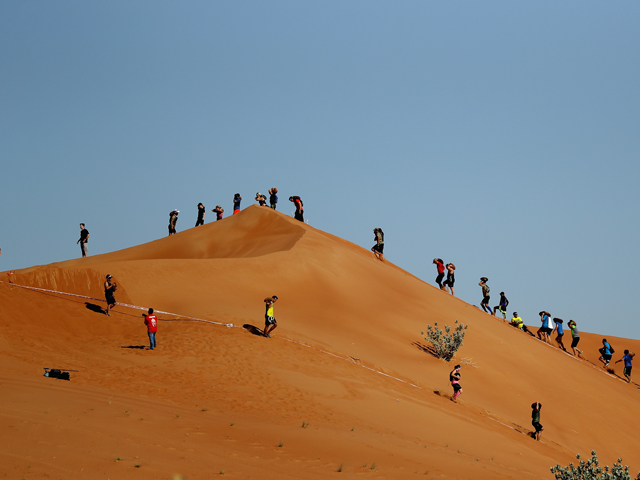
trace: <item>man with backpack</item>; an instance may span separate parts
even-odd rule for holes
[[[298,196],[292,196],[288,198],[290,199],[289,200],[294,203],[296,209],[294,217],[295,219],[300,221],[304,223],[303,212],[303,203],[300,197]]]

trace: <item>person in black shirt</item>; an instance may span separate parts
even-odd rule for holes
[[[196,227],[200,225],[204,225],[205,212],[205,208],[203,204],[199,202],[198,207],[198,217],[195,226]]]
[[[88,250],[88,244],[87,246],[89,236],[90,236],[88,231],[85,227],[85,223],[80,223],[81,234],[80,238],[77,242],[77,244],[79,243],[81,247],[82,256],[83,258],[87,256]]]

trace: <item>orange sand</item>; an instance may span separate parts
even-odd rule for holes
[[[0,476],[7,478],[83,478],[200,479],[222,474],[231,478],[321,479],[336,475],[347,478],[443,478],[452,479],[553,478],[548,467],[568,463],[596,448],[601,462],[611,465],[620,455],[636,474],[640,466],[635,437],[640,427],[640,397],[637,386],[605,373],[597,361],[601,337],[582,333],[584,362],[546,345],[392,265],[375,260],[371,252],[266,208],[254,206],[235,216],[122,251],[16,271],[13,283],[101,298],[104,277],[109,272],[118,283],[117,301],[237,326],[230,328],[159,314],[158,350],[123,348],[148,345],[142,311],[118,305],[110,318],[93,310],[105,303],[0,284],[0,385],[2,448],[0,455]],[[453,325],[455,319],[469,325],[464,345],[451,363],[438,360],[420,348],[428,324]],[[263,326],[264,297],[278,294],[275,312],[279,325],[270,340],[256,335],[241,325]],[[458,405],[450,401],[449,370],[464,359],[461,382],[464,392]],[[540,443],[530,438],[530,403],[541,401],[544,430]],[[44,367],[75,369],[70,382],[42,377]],[[640,353],[640,341],[609,337],[619,360],[625,347]],[[622,377],[622,363],[614,371]]]

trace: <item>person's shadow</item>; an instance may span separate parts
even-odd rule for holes
[[[146,346],[142,345],[132,345],[128,346],[120,346],[120,348],[133,349],[143,349],[147,348]]]
[[[104,314],[104,310],[101,306],[97,305],[87,302],[85,302],[86,308],[96,313],[100,313]]]
[[[264,331],[259,328],[255,326],[249,324],[245,324],[244,323],[243,328],[250,332],[252,334],[258,336],[264,336]]]

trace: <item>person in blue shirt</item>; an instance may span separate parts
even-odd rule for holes
[[[268,190],[268,192],[270,195],[269,200],[270,198],[270,208],[276,210],[277,203],[278,199],[277,192],[278,194],[278,189],[274,187]]]
[[[618,363],[624,361],[624,375],[629,383],[631,382],[632,359],[635,355],[635,353],[628,351],[630,350],[625,349],[623,358],[614,363]]]
[[[539,314],[541,318],[542,326],[538,329],[537,334],[538,338],[543,341],[550,344],[550,335],[553,330],[549,327],[550,315],[547,311],[540,311]]]
[[[612,355],[615,351],[608,342],[606,338],[602,339],[603,347],[598,350],[601,354],[599,361],[603,362],[603,367],[606,368],[608,367],[612,357]]]
[[[563,326],[563,320],[559,318],[553,318],[553,323],[554,321],[555,326],[552,333],[555,332],[557,333],[556,339],[555,339],[561,349],[566,352],[567,351],[563,343],[563,337],[564,333]]]
[[[242,198],[239,193],[236,193],[234,196],[233,202],[234,206],[233,215],[240,213],[240,206]]]

